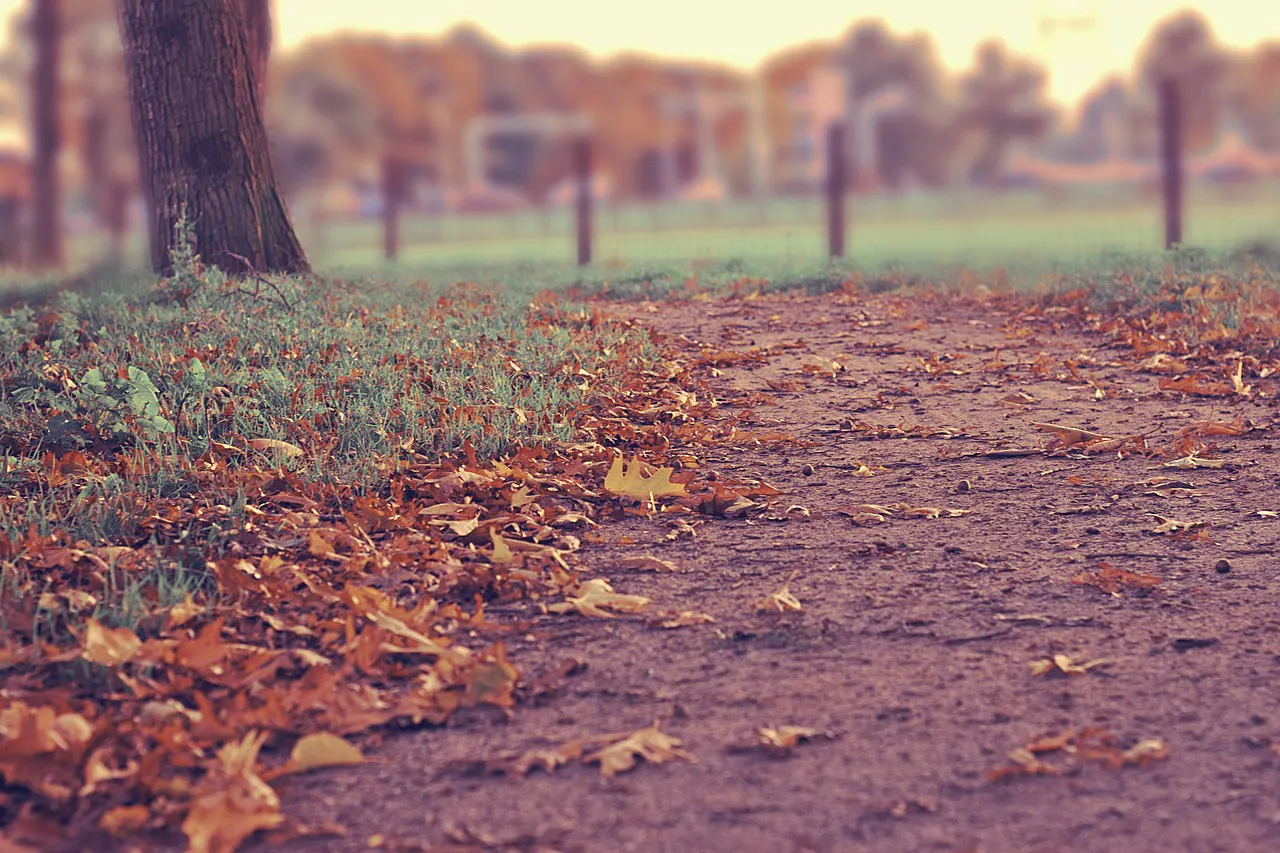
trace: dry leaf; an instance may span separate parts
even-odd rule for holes
[[[669,482],[674,468],[659,468],[647,479],[642,476],[642,463],[635,457],[624,471],[622,456],[616,456],[604,482],[604,489],[616,495],[624,495],[643,502],[649,502],[659,497],[668,496],[684,496],[688,493],[683,485]]]
[[[1148,532],[1160,534],[1175,532],[1185,530],[1191,530],[1206,526],[1206,522],[1198,521],[1185,522],[1165,517],[1152,513],[1147,513],[1161,522]]]
[[[1100,659],[1078,664],[1069,656],[1064,654],[1055,654],[1051,657],[1030,662],[1029,667],[1034,675],[1041,676],[1052,674],[1071,675],[1083,675],[1097,667],[1109,665],[1111,661],[1104,659]]]
[[[1068,448],[1096,440],[1110,440],[1112,437],[1079,428],[1047,423],[1033,423],[1032,425],[1044,431],[1052,433],[1060,443],[1061,447]]]
[[[319,732],[302,737],[296,743],[286,764],[274,770],[262,774],[263,780],[270,780],[286,775],[296,774],[323,767],[356,765],[363,763],[364,759],[359,749],[337,735],[325,732]]]
[[[756,612],[779,612],[798,611],[802,610],[802,605],[794,595],[789,591],[790,580],[777,591],[757,601],[755,606]]]
[[[583,615],[601,618],[612,618],[613,614],[606,612],[606,609],[622,612],[638,612],[648,605],[650,600],[645,596],[617,594],[605,578],[596,578],[584,582],[579,585],[576,596],[567,596],[564,602],[548,605],[547,609],[552,612],[565,613],[576,610]]]
[[[648,624],[652,627],[667,629],[673,629],[701,624],[714,623],[715,619],[708,614],[696,611],[683,611],[677,614],[665,616],[650,620]]]
[[[295,459],[303,455],[303,449],[291,443],[281,440],[261,438],[249,439],[248,444],[254,449],[264,453],[276,453],[286,459]]]
[[[242,741],[226,743],[208,773],[197,785],[190,809],[182,825],[183,832],[188,836],[188,853],[232,853],[255,831],[277,827],[284,821],[278,797],[255,770],[259,752],[268,732],[247,734]]]
[[[675,563],[655,557],[646,555],[636,555],[638,556],[625,557],[612,560],[600,567],[604,570],[619,568],[641,570],[677,572],[679,568]]]
[[[83,640],[83,658],[89,662],[109,666],[116,666],[130,659],[141,646],[141,641],[131,629],[124,627],[113,629],[103,627],[97,620],[90,618],[87,622]]]
[[[604,776],[609,778],[632,769],[639,758],[655,764],[677,758],[696,763],[695,757],[680,749],[681,739],[672,737],[660,731],[660,722],[656,719],[651,726],[634,732],[617,741],[583,757],[584,763],[599,763]]]

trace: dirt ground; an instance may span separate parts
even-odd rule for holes
[[[1111,851],[1273,851],[1280,843],[1280,626],[1275,552],[1280,520],[1256,512],[1280,510],[1270,397],[1200,398],[1157,389],[1158,376],[1133,370],[1136,357],[1055,314],[1020,317],[1003,304],[880,297],[786,295],[744,300],[613,306],[709,352],[763,350],[761,361],[724,359],[712,386],[730,403],[757,395],[748,415],[754,429],[786,431],[807,445],[718,452],[700,460],[699,476],[760,478],[782,490],[770,517],[702,519],[690,537],[661,515],[605,524],[604,542],[583,547],[588,568],[621,556],[651,554],[681,566],[678,572],[602,570],[619,592],[650,596],[653,609],[705,611],[716,622],[665,631],[648,626],[644,614],[609,620],[528,612],[530,632],[507,642],[511,658],[543,692],[510,717],[468,711],[441,727],[386,735],[362,765],[282,781],[284,811],[314,825],[341,824],[345,831],[252,850],[909,851],[1016,853]],[[579,763],[518,778],[477,773],[467,763],[598,734],[641,729],[656,720],[696,760],[646,764],[610,779]],[[1257,426],[1243,437],[1213,437],[1221,469],[1161,469],[1168,456],[990,451],[1041,447],[1053,436],[1032,424],[1055,423],[1167,445],[1187,423],[1242,416]],[[807,726],[835,736],[798,745],[783,756],[733,747],[751,742],[759,726]],[[1160,578],[1108,591],[1071,580],[1105,565]],[[899,511],[877,524],[861,504],[965,510],[968,514],[930,518]],[[1077,664],[1106,661],[1075,675],[1034,674],[1030,663],[1057,654]],[[759,614],[754,603],[788,583],[802,610]],[[1187,533],[1153,533],[1154,515],[1209,525]],[[1071,357],[1094,384],[1071,377],[1062,363]]]

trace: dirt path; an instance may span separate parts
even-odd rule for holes
[[[765,348],[764,360],[726,363],[715,383],[722,393],[759,392],[754,425],[811,440],[810,447],[721,454],[702,460],[701,475],[762,478],[783,491],[772,519],[713,519],[668,542],[671,518],[634,519],[602,527],[607,543],[586,546],[583,562],[596,567],[619,555],[652,554],[682,566],[681,572],[604,571],[619,592],[650,596],[655,609],[706,611],[716,622],[666,631],[648,627],[643,617],[536,616],[528,638],[509,642],[510,656],[534,681],[577,658],[586,668],[506,721],[493,715],[457,714],[446,727],[387,736],[368,765],[284,781],[284,810],[314,824],[336,820],[348,834],[293,841],[284,850],[368,850],[375,834],[385,850],[707,851],[1271,851],[1280,845],[1280,673],[1276,548],[1280,521],[1255,512],[1280,509],[1269,400],[1192,397],[1157,390],[1157,376],[1133,371],[1133,356],[1047,318],[1016,320],[1000,306],[881,298],[783,296],[764,299],[620,308],[719,352]],[[642,766],[607,781],[595,767],[573,765],[520,779],[464,773],[456,763],[647,726],[655,719],[697,760]],[[1051,437],[1030,424],[1047,421],[1165,444],[1192,421],[1228,421],[1242,415],[1261,427],[1241,437],[1213,438],[1223,469],[1157,470],[1162,458],[1075,455],[983,456],[994,447],[1037,447]],[[838,736],[800,745],[785,758],[728,749],[769,725],[809,726]],[[1154,590],[1131,585],[1115,595],[1071,580],[1102,565],[1160,578]],[[1057,654],[1109,663],[1075,676],[1035,676],[1028,663]],[[1061,774],[988,776],[1039,737],[1039,758]],[[858,504],[967,510],[958,517],[850,517]],[[789,580],[801,611],[759,615],[753,605]],[[1206,539],[1148,532],[1160,522],[1151,515],[1210,523]],[[1092,728],[1072,756],[1042,738]],[[936,437],[875,437],[868,425],[916,427]],[[805,372],[816,356],[839,361],[842,373]],[[1194,484],[1161,488],[1137,485],[1161,475]],[[1094,384],[1070,377],[1063,363],[1086,354],[1077,369]]]

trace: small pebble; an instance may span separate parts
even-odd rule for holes
[[[852,430],[854,425],[851,419],[842,419],[839,423],[839,429],[844,430]]]
[[[957,486],[957,492],[967,492],[971,491],[972,487],[968,480],[961,480]]]
[[[1226,559],[1220,559],[1215,565],[1215,571],[1221,574],[1229,573],[1232,569],[1231,563]]]
[[[802,468],[802,474],[805,476],[810,476],[814,474],[816,469],[812,464],[805,464]]]

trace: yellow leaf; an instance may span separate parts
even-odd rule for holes
[[[679,571],[679,567],[672,562],[648,555],[638,555],[634,556],[615,559],[606,564],[603,568],[620,568],[672,572]]]
[[[651,601],[645,596],[617,594],[605,579],[597,578],[586,581],[579,585],[576,598],[567,596],[565,602],[549,605],[547,609],[552,612],[565,613],[575,610],[584,615],[602,618],[612,618],[612,614],[606,612],[604,608],[624,612],[639,612]]]
[[[604,776],[611,778],[618,773],[631,770],[639,757],[651,763],[663,763],[676,757],[691,762],[696,762],[695,757],[679,749],[682,740],[661,733],[659,720],[655,720],[651,726],[637,731],[590,754],[583,756],[583,763],[599,763]]]
[[[183,601],[170,608],[168,616],[168,629],[175,628],[187,622],[204,611],[204,607],[195,603],[189,592]]]
[[[775,612],[798,611],[802,610],[802,605],[789,589],[790,580],[781,589],[757,601],[756,606],[757,612]]]
[[[624,468],[622,457],[618,456],[614,460],[604,482],[604,489],[616,495],[623,495],[645,502],[664,496],[683,496],[687,494],[684,485],[669,482],[674,469],[669,467],[656,469],[650,478],[646,479],[642,476],[642,464],[636,457]]]
[[[313,556],[322,558],[336,553],[333,545],[323,538],[314,528],[309,534],[309,540],[308,547],[309,553]]]
[[[227,743],[220,750],[218,760],[199,783],[182,828],[188,839],[188,853],[233,853],[245,839],[259,830],[274,828],[284,822],[278,797],[255,770],[258,754],[268,733],[248,733],[243,741]]]
[[[304,736],[297,741],[286,764],[276,770],[262,774],[264,779],[268,780],[283,776],[325,767],[357,765],[363,763],[364,759],[359,749],[337,735],[325,732],[321,732]]]
[[[649,626],[666,629],[672,629],[706,623],[714,623],[715,619],[707,613],[692,611],[684,611],[676,614],[660,617],[649,622]]]
[[[511,562],[515,559],[514,554],[511,549],[502,537],[496,532],[491,530],[491,537],[494,549],[493,557],[493,561],[499,563],[507,563]]]
[[[127,628],[107,629],[96,620],[90,618],[87,623],[83,641],[84,649],[82,656],[87,661],[108,666],[116,666],[130,659],[141,646],[141,642],[135,633]]]

